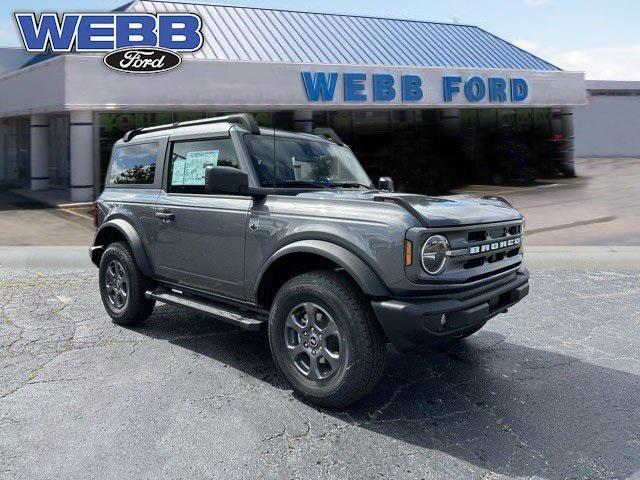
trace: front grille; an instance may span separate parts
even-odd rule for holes
[[[470,242],[474,242],[485,241],[487,238],[487,232],[484,230],[478,230],[480,231],[475,231],[469,232],[467,236],[467,240]]]
[[[478,255],[476,258],[472,258],[463,264],[463,268],[467,269],[479,267],[486,263],[491,264],[502,261],[507,258],[512,258],[520,253],[520,247],[505,251],[500,252],[487,256]]]
[[[491,224],[448,228],[438,232],[446,236],[450,245],[450,250],[447,268],[441,277],[443,281],[462,282],[466,283],[497,275],[512,268],[516,268],[522,262],[522,246],[523,220],[504,222]]]
[[[508,231],[510,235],[513,235],[522,234],[523,225],[521,224],[517,225],[514,225],[510,227],[509,227]]]
[[[426,228],[416,227],[408,230],[406,238],[419,248],[414,248],[414,262],[405,271],[410,281],[417,283],[437,284],[441,287],[448,285],[462,288],[466,285],[480,280],[482,284],[516,272],[523,260],[522,243],[524,219],[510,221],[462,226],[455,226],[435,228]],[[422,246],[432,235],[442,235],[448,240],[449,248],[446,252],[447,257],[445,269],[439,275],[430,275],[420,266]]]
[[[482,266],[485,262],[485,258],[483,257],[478,257],[480,258],[475,258],[467,261],[463,264],[463,268],[468,269],[474,268]]]
[[[496,226],[488,228],[478,229],[472,226],[473,230],[467,233],[467,239],[469,243],[478,242],[493,239],[500,239],[509,236],[521,235],[522,231],[522,224],[516,224],[518,225],[500,226]]]

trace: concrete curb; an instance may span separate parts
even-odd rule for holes
[[[615,247],[595,246],[525,246],[525,264],[532,270],[640,270],[640,246]],[[89,258],[88,247],[66,246],[0,246],[0,268],[25,268],[29,269],[46,268],[94,268]]]
[[[0,246],[0,268],[24,268],[28,269],[49,268],[89,268],[93,266],[89,258],[89,251],[88,247],[69,246]]]
[[[94,202],[71,202],[65,195],[64,197],[55,193],[61,191],[52,190],[34,191],[23,189],[11,189],[10,192],[32,201],[53,208],[63,209],[84,208],[92,207]]]
[[[529,246],[525,245],[524,249],[525,255],[525,264],[532,270],[640,270],[640,246]]]

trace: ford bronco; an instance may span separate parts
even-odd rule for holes
[[[383,178],[376,189],[353,153],[331,129],[318,129],[308,134],[260,128],[251,115],[239,114],[132,130],[114,145],[105,188],[96,203],[97,234],[89,255],[99,270],[101,301],[114,322],[124,325],[139,325],[151,314],[156,302],[182,306],[252,331],[265,327],[276,367],[304,399],[324,407],[338,407],[353,403],[373,388],[382,373],[387,342],[404,351],[467,337],[482,328],[488,320],[520,301],[528,292],[528,272],[523,263],[523,217],[505,200],[498,197],[433,197],[393,192],[391,179]]]

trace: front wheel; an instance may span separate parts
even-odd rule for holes
[[[283,285],[275,297],[269,320],[269,339],[272,353],[277,367],[297,392],[308,401],[323,407],[338,408],[351,404],[370,391],[380,378],[384,364],[385,345],[383,335],[366,298],[352,280],[340,273],[328,271],[316,271],[295,277]]]
[[[122,242],[117,242],[108,246],[101,258],[99,269],[99,284],[102,301],[107,312],[115,323],[122,325],[137,325],[143,323],[152,312],[156,301],[145,298],[145,292],[149,286],[149,282],[138,268],[131,252],[126,244]]]

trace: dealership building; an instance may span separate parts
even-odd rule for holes
[[[574,126],[576,134],[575,145],[575,155],[582,157],[640,157],[640,81],[608,81],[586,80],[587,94],[587,106],[577,107],[574,112]]]
[[[90,201],[101,191],[112,143],[132,128],[242,111],[254,113],[260,124],[309,132],[315,127],[332,126],[362,161],[370,176],[392,175],[401,189],[430,191],[439,186],[470,180],[471,171],[481,176],[496,144],[527,144],[529,149],[543,155],[556,137],[564,139],[563,155],[573,156],[573,109],[586,103],[584,74],[567,72],[476,26],[408,20],[225,6],[140,0],[121,7],[122,11],[157,13],[195,12],[202,20],[203,47],[193,53],[182,53],[183,63],[171,71],[146,75],[127,74],[109,69],[103,62],[104,54],[40,54],[17,66],[5,67],[0,77],[0,185],[36,190],[58,189],[74,201]]]

